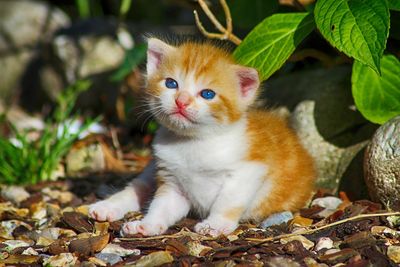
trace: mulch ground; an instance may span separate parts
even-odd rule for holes
[[[96,198],[90,186],[94,181],[70,181],[66,180],[26,187],[29,196],[18,203],[14,203],[4,198],[0,199],[0,265],[27,266],[184,266],[346,266],[399,266],[400,260],[400,220],[399,213],[383,210],[381,205],[367,200],[349,201],[345,194],[341,194],[342,203],[334,210],[330,211],[323,207],[315,205],[302,210],[290,221],[264,229],[250,223],[242,224],[232,235],[215,238],[199,235],[192,231],[197,218],[187,218],[170,228],[164,236],[146,237],[141,236],[121,237],[120,228],[124,221],[140,218],[141,213],[129,214],[123,220],[115,222],[97,222],[87,217],[87,204],[94,202]],[[328,196],[319,190],[313,198],[322,198]]]

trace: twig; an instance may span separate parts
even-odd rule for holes
[[[386,213],[361,214],[353,217],[352,217],[341,220],[322,226],[307,230],[289,234],[280,235],[263,239],[250,238],[246,238],[245,240],[255,242],[259,242],[255,244],[255,246],[264,244],[265,243],[278,240],[282,238],[292,237],[292,236],[309,234],[328,228],[345,223],[349,221],[352,221],[364,218],[378,217],[383,216],[400,216],[400,212],[388,212]]]
[[[199,5],[210,20],[214,25],[221,33],[211,33],[206,30],[202,24],[199,18],[198,14],[196,10],[193,10],[196,23],[198,28],[202,34],[209,38],[212,38],[224,40],[229,40],[239,46],[242,40],[232,33],[233,28],[232,23],[232,19],[230,11],[228,6],[225,0],[220,0],[220,3],[224,11],[226,20],[226,27],[223,26],[216,18],[207,5],[204,0],[198,0]]]
[[[184,227],[177,233],[170,235],[162,235],[149,237],[145,237],[129,238],[130,237],[124,238],[119,238],[119,240],[126,241],[137,241],[156,240],[168,238],[172,238],[174,239],[187,236],[195,237],[195,239],[198,239],[204,241],[212,241],[217,239],[218,238],[209,237],[199,234],[195,233]]]

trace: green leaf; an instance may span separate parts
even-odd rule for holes
[[[379,73],[380,71],[380,59],[386,46],[389,31],[390,17],[388,4],[386,0],[318,0],[314,11],[316,24],[322,35],[337,49],[369,66]]]
[[[355,61],[353,65],[352,78],[352,93],[357,107],[364,117],[375,123],[382,124],[395,116],[400,114],[400,62],[394,55],[386,55],[382,57],[381,64],[381,71],[382,75],[380,76],[370,68],[358,61]]]
[[[126,52],[125,59],[124,61],[118,69],[113,73],[111,77],[111,81],[121,81],[138,66],[141,62],[145,60],[146,56],[147,46],[146,44],[141,44],[137,45],[133,48],[127,51]]]
[[[234,52],[234,57],[239,63],[256,68],[259,72],[262,80],[266,80],[277,70],[282,66],[302,40],[313,30],[315,26],[312,14],[306,13],[288,13],[286,14],[276,14],[267,18],[255,27],[246,37]]]
[[[400,11],[400,0],[388,0],[389,6],[389,8],[393,10]]]
[[[277,0],[228,0],[227,3],[230,8],[231,13],[233,22],[235,28],[239,27],[240,28],[251,29],[259,23],[268,16],[271,15],[277,11],[279,7],[279,1]]]

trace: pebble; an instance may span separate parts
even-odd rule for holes
[[[114,253],[99,253],[95,254],[95,257],[100,260],[110,264],[111,265],[113,265],[123,260],[122,257]]]
[[[397,264],[400,264],[400,246],[389,246],[387,250],[387,255],[391,260]]]
[[[7,186],[1,189],[1,196],[6,199],[18,205],[20,203],[25,200],[29,198],[30,194],[22,187],[18,186]]]
[[[317,242],[315,246],[315,250],[318,251],[324,249],[329,249],[333,248],[333,240],[327,237],[321,237]]]
[[[318,206],[328,209],[332,210],[336,210],[338,207],[343,201],[340,199],[336,197],[330,196],[327,197],[319,198],[314,199],[311,204],[311,206],[317,205]]]
[[[293,219],[293,214],[289,211],[283,211],[285,212],[277,213],[271,215],[261,223],[260,227],[265,229],[274,225],[279,225],[283,223],[285,223],[292,219]]]

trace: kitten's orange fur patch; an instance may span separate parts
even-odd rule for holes
[[[301,145],[295,133],[287,126],[285,121],[278,116],[271,112],[263,111],[250,111],[248,114],[248,131],[250,138],[250,149],[248,155],[248,160],[253,161],[258,161],[266,163],[269,170],[265,178],[272,183],[273,189],[259,204],[252,212],[254,218],[264,218],[270,214],[286,210],[294,211],[303,207],[309,198],[314,186],[315,172],[312,159]],[[263,125],[267,127],[260,127]]]

